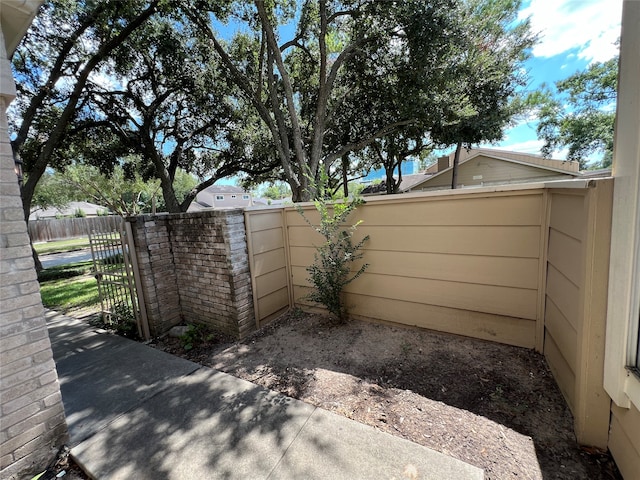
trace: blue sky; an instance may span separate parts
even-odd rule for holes
[[[533,48],[532,57],[528,60],[527,65],[531,80],[529,88],[534,89],[544,83],[551,84],[587,67],[590,63],[606,61],[617,54],[615,43],[619,36],[622,5],[622,0],[525,0],[519,18],[530,17],[533,31],[540,34],[540,42]],[[497,145],[491,147],[538,154],[543,143],[537,139],[535,119],[530,119],[506,131],[504,140]],[[566,151],[555,151],[553,158],[566,158]]]

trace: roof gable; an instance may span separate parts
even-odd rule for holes
[[[465,169],[469,169],[474,164],[473,160],[477,160],[485,159],[490,162],[504,162],[512,165],[525,167],[532,171],[539,170],[542,176],[548,176],[554,174],[565,175],[574,177],[580,175],[578,168],[577,163],[550,159],[546,159],[527,154],[520,154],[506,151],[485,149],[478,149],[470,151],[464,161],[460,161],[458,168],[459,173]],[[405,192],[417,189],[428,183],[434,184],[438,181],[434,179],[440,178],[453,170],[452,166],[438,172],[402,191]],[[562,168],[562,164],[575,164],[568,167]],[[527,181],[524,177],[521,181]]]

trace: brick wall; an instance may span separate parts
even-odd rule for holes
[[[57,375],[49,339],[25,222],[23,217],[22,206],[8,137],[4,98],[0,97],[0,271],[1,278],[0,296],[0,479],[16,478],[41,472],[67,439],[67,430]]]
[[[166,215],[159,215],[155,216],[144,216],[128,218],[127,222],[131,223],[137,258],[141,275],[140,283],[147,312],[151,335],[156,336],[165,332],[182,321],[179,296],[174,262],[169,233],[170,217]]]
[[[158,335],[167,331],[172,326],[182,322],[203,324],[241,338],[253,330],[255,326],[243,210],[233,209],[169,215],[144,216],[127,219],[131,224],[141,276],[141,283],[152,335]]]

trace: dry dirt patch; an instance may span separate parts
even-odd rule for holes
[[[615,479],[620,478],[608,454],[580,449],[575,440],[570,412],[550,373],[543,357],[531,350],[435,332],[355,321],[340,325],[323,316],[298,313],[287,314],[244,341],[230,344],[208,343],[184,353],[177,339],[158,340],[154,346],[269,388],[452,456],[484,469],[487,479]]]

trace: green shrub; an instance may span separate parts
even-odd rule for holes
[[[306,298],[312,302],[324,305],[330,313],[334,315],[341,321],[345,321],[347,317],[347,309],[344,303],[343,294],[343,288],[362,275],[369,265],[364,263],[354,274],[351,269],[352,265],[363,257],[361,250],[363,246],[368,240],[370,236],[366,236],[354,245],[352,238],[360,221],[350,226],[345,225],[346,220],[359,204],[365,203],[358,197],[332,202],[327,199],[325,185],[327,180],[322,177],[318,189],[318,198],[314,203],[316,209],[320,215],[320,225],[313,225],[305,215],[303,209],[298,206],[297,210],[308,224],[323,236],[325,240],[322,245],[318,246],[314,255],[314,262],[307,270],[313,290]]]
[[[86,213],[81,208],[77,208],[74,213],[74,217],[78,218],[82,218],[86,217]]]
[[[111,309],[110,322],[109,327],[114,329],[118,334],[131,339],[138,339],[138,331],[134,312],[132,307],[125,302],[117,302]]]
[[[121,253],[116,253],[101,259],[101,263],[104,265],[116,265],[124,262],[124,258],[122,253],[120,252]]]
[[[209,331],[204,325],[189,324],[186,332],[179,337],[183,348],[185,351],[189,351],[201,344],[213,340],[215,334]]]
[[[84,262],[78,262],[71,264],[63,265],[54,267],[50,267],[39,272],[38,273],[38,281],[43,282],[61,279],[69,279],[78,276],[85,275],[90,273],[93,265],[92,261],[86,261]]]
[[[39,282],[51,281],[61,279],[67,279],[87,274],[89,271],[89,269],[74,269],[59,271],[46,269],[41,271],[37,274]]]

